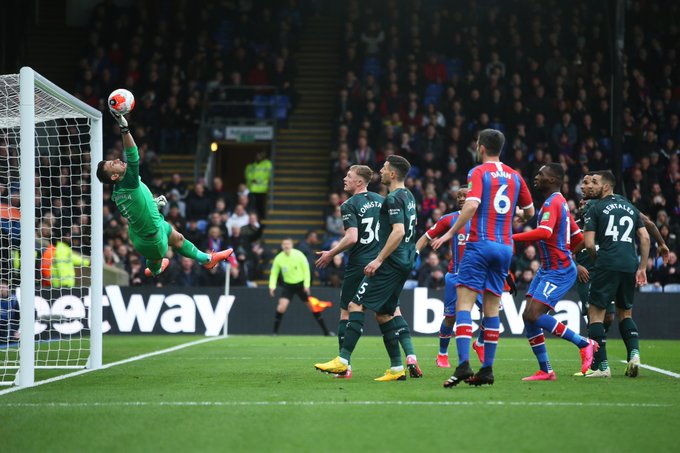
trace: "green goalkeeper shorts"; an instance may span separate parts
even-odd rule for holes
[[[173,229],[167,221],[158,222],[156,231],[145,233],[138,233],[128,229],[130,239],[134,246],[136,251],[142,255],[148,260],[155,261],[161,260],[167,252],[168,248],[168,239]]]

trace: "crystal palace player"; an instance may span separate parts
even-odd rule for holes
[[[457,298],[456,285],[460,263],[464,254],[466,242],[469,235],[470,221],[465,226],[464,231],[453,236],[451,243],[451,258],[445,278],[445,299],[444,318],[441,324],[439,336],[440,340],[440,349],[436,361],[436,365],[441,368],[449,368],[448,349],[455,321],[455,311]],[[426,232],[421,237],[416,244],[416,249],[418,253],[431,241],[450,229],[460,214],[458,210],[443,216]],[[484,328],[480,325],[477,341],[473,342],[473,348],[482,364],[484,361],[484,344],[483,340]],[[517,290],[512,274],[508,273],[504,290],[515,295]],[[465,204],[468,188],[461,188],[457,193],[457,204],[459,209]],[[476,298],[476,305],[482,314],[483,310],[481,293]]]
[[[500,162],[499,158],[505,139],[501,131],[487,129],[480,132],[477,144],[478,154],[483,163],[472,169],[468,175],[468,196],[456,222],[446,234],[431,243],[435,250],[448,241],[472,219],[469,237],[459,271],[457,294],[455,335],[459,359],[459,364],[452,376],[444,383],[444,387],[452,387],[464,380],[473,385],[493,384],[494,380],[492,369],[500,330],[500,321],[498,315],[501,296],[513,253],[512,238],[512,221],[517,205],[523,208],[525,220],[534,216],[533,202],[525,182],[516,171]],[[482,368],[474,375],[469,363],[469,353],[472,330],[471,310],[479,293],[483,293],[485,355]]]
[[[122,215],[128,220],[128,231],[130,239],[136,250],[146,258],[148,266],[144,273],[149,277],[159,275],[168,267],[169,260],[164,258],[169,244],[181,255],[195,260],[208,269],[212,269],[221,261],[229,259],[234,250],[230,249],[209,254],[200,251],[169,224],[158,211],[158,206],[147,186],[139,178],[139,153],[128,127],[127,121],[122,115],[111,112],[119,125],[127,161],[123,163],[120,159],[99,162],[96,175],[100,182],[113,185],[112,200],[117,206]]]
[[[541,267],[536,274],[526,294],[527,307],[523,314],[527,337],[541,369],[533,375],[522,379],[526,381],[545,380],[555,381],[555,374],[549,361],[542,329],[573,343],[579,347],[582,361],[581,370],[583,374],[588,370],[593,360],[593,353],[599,346],[594,341],[584,338],[564,325],[548,314],[575,283],[577,275],[577,270],[570,251],[571,247],[583,248],[583,235],[570,214],[566,200],[560,191],[564,178],[564,170],[560,164],[554,163],[542,166],[534,180],[534,186],[547,197],[538,215],[539,223],[537,228],[531,231],[515,234],[511,237],[516,241],[537,241]]]

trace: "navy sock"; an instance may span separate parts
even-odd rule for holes
[[[448,348],[452,337],[453,331],[453,326],[447,326],[444,321],[443,321],[440,327],[439,336],[439,354],[448,354]]]
[[[535,323],[527,322],[525,326],[526,328],[526,334],[533,352],[535,355],[539,364],[540,369],[545,372],[550,372],[552,369],[548,356],[547,349],[545,345],[545,338],[541,328],[536,325]]]

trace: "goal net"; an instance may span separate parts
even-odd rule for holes
[[[93,177],[93,167],[102,157],[101,113],[70,95],[29,68],[22,68],[20,75],[0,75],[0,379],[0,384],[30,386],[35,380],[34,368],[77,368],[101,366],[102,226],[101,213],[102,197],[101,186]]]

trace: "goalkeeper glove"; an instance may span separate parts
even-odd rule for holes
[[[128,123],[124,116],[111,110],[110,111],[111,115],[113,116],[119,126],[121,134],[125,134],[129,133],[129,128]]]
[[[163,195],[162,195],[154,199],[154,200],[156,203],[159,210],[167,205],[167,200],[165,196]]]

